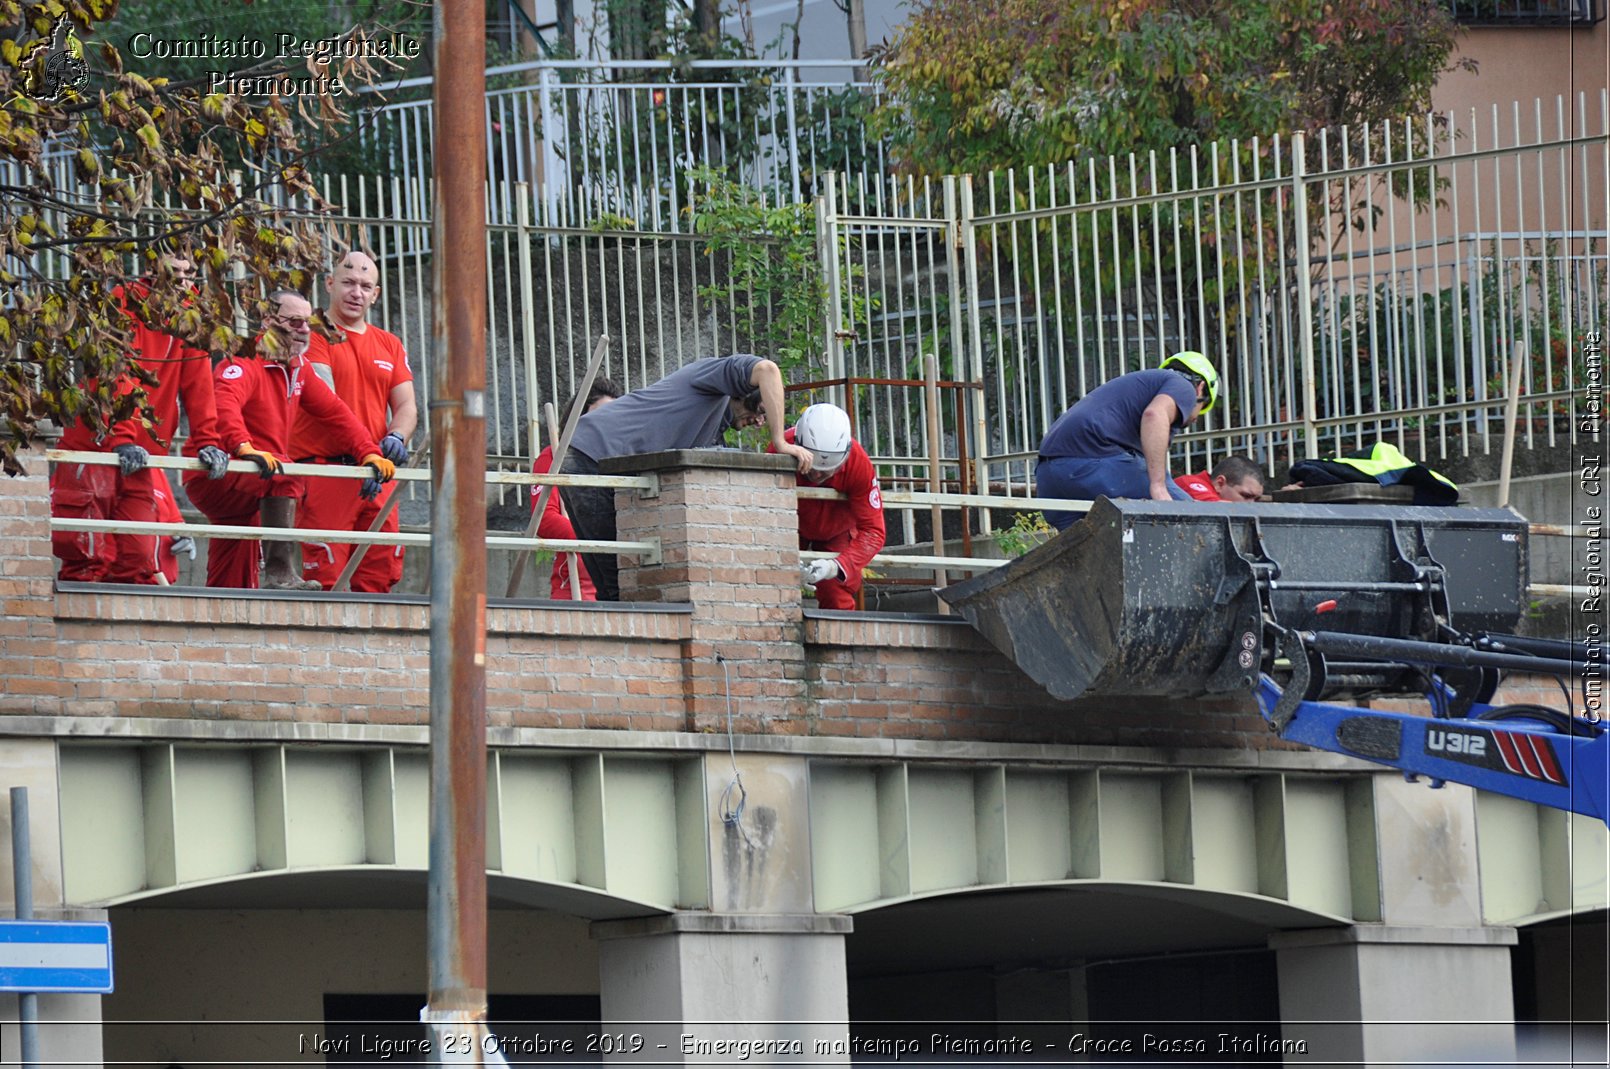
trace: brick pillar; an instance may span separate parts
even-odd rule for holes
[[[720,450],[683,450],[616,458],[599,465],[608,474],[656,473],[660,482],[658,496],[644,497],[637,490],[617,493],[618,538],[626,542],[658,538],[662,550],[658,563],[621,557],[620,582],[623,600],[693,603],[692,638],[686,643],[685,710],[688,731],[726,730],[727,680],[717,654],[726,660],[735,726],[745,732],[804,734],[804,659],[795,485],[792,463],[787,457]]]
[[[57,714],[66,688],[61,680],[57,660],[54,591],[55,564],[50,542],[48,465],[40,448],[22,450],[18,457],[28,474],[14,478],[0,475],[0,546],[6,547],[0,555],[0,662],[7,666],[6,685],[0,693],[0,713]]]

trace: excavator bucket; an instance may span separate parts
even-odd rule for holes
[[[1271,633],[1320,628],[1329,632],[1407,639],[1440,639],[1449,627],[1463,633],[1512,631],[1527,601],[1527,522],[1509,510],[1324,504],[1221,504],[1099,499],[1084,519],[1020,559],[938,592],[1006,656],[1058,699],[1092,696],[1192,696],[1252,689],[1277,653]],[[1373,666],[1350,677],[1342,664],[1336,677],[1373,692],[1419,692],[1424,683],[1401,665],[1393,672]]]

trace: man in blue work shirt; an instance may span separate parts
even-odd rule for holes
[[[1191,500],[1172,480],[1168,468],[1168,449],[1174,434],[1217,402],[1218,376],[1211,362],[1199,352],[1184,352],[1168,357],[1159,368],[1128,373],[1097,387],[1057,419],[1041,442],[1036,470],[1038,496],[1092,501],[1095,497]],[[1079,513],[1047,512],[1047,520],[1060,531],[1081,517]]]

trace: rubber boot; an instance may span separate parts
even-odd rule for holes
[[[321,585],[317,581],[303,579],[300,574],[300,545],[295,542],[264,539],[262,543],[265,565],[261,588],[272,590],[321,590]],[[260,511],[261,523],[263,527],[291,528],[294,524],[295,500],[287,497],[267,497],[261,500]]]

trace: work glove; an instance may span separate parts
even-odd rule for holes
[[[383,437],[379,443],[381,454],[395,465],[404,464],[408,458],[408,448],[402,436],[394,432],[390,432]]]
[[[175,557],[186,555],[193,561],[196,556],[196,543],[192,537],[185,535],[174,536],[170,544],[170,550]]]
[[[147,450],[140,446],[132,444],[116,445],[113,450],[119,456],[119,466],[122,476],[129,476],[147,467],[149,456]]]
[[[201,447],[196,457],[207,467],[207,478],[214,480],[223,478],[228,472],[229,456],[220,448],[211,445]]]
[[[803,585],[813,586],[828,579],[844,579],[843,571],[835,558],[824,558],[801,564],[801,580]]]
[[[261,477],[266,479],[281,473],[281,462],[273,454],[257,450],[248,443],[244,443],[236,450],[236,456],[254,463],[258,466]]]
[[[361,463],[370,466],[376,473],[376,478],[364,480],[360,487],[360,496],[366,500],[373,500],[379,495],[384,483],[391,480],[395,473],[395,466],[390,460],[378,454],[368,454],[362,458]]]

